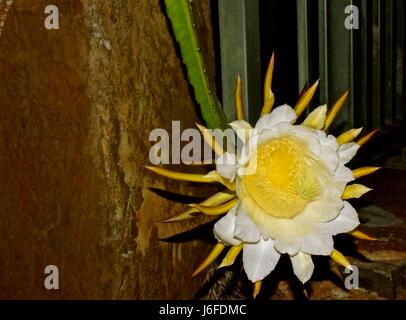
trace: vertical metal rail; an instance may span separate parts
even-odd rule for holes
[[[309,12],[309,5],[308,0],[298,0],[297,3],[297,7],[298,49],[298,56],[299,86],[300,90],[311,82],[310,73],[310,69],[311,69],[309,53],[310,53],[310,39]]]
[[[246,119],[253,120],[258,117],[261,109],[261,77],[260,54],[259,13],[259,8],[258,1],[248,0],[219,0],[218,4],[219,8],[219,18],[220,40],[222,83],[223,108],[229,121],[235,120],[235,90],[236,78],[238,74],[241,76],[243,87],[243,94]]]
[[[318,71],[320,78],[320,103],[332,104],[344,90],[350,89],[350,98],[337,118],[341,128],[346,128],[354,126],[377,127],[404,122],[406,118],[405,94],[406,90],[405,77],[406,70],[404,45],[406,40],[405,24],[406,12],[405,0],[319,0],[311,2],[310,0],[297,0],[298,17],[299,81],[300,85],[309,84],[312,76]],[[347,16],[344,11],[347,5],[355,5],[359,10],[359,29],[347,30],[344,26],[344,22]],[[316,52],[318,60],[318,65],[311,61]],[[310,6],[316,4],[316,8]]]
[[[298,45],[298,69],[299,91],[300,91],[306,86],[312,85],[316,80],[320,78],[319,65],[319,37],[316,37],[317,31],[318,8],[317,3],[313,0],[297,0],[297,23]],[[320,92],[317,92],[311,104],[310,108],[314,108],[320,105]],[[308,114],[310,110],[306,110],[306,114]]]
[[[396,77],[395,110],[395,119],[398,123],[406,120],[406,112],[405,97],[406,87],[405,74],[406,70],[405,43],[405,37],[406,35],[405,30],[406,6],[404,0],[395,0],[395,12],[394,16],[396,16],[396,36],[395,40],[396,44],[395,46],[396,54],[396,64],[395,69]]]
[[[393,62],[396,52],[394,37],[395,30],[394,7],[394,0],[385,0],[385,20],[383,25],[385,38],[384,45],[384,61],[385,61],[383,70],[385,81],[383,84],[384,90],[384,123],[387,125],[392,123],[394,119],[394,108],[390,106],[394,105],[395,99],[395,95],[393,95],[394,86],[396,85],[396,81],[395,74],[396,74],[395,65]]]
[[[320,78],[320,104],[327,103],[330,107],[342,93],[348,89],[351,93],[350,97],[343,109],[337,117],[336,126],[338,125],[342,128],[348,128],[352,126],[354,121],[353,110],[355,102],[355,93],[356,83],[354,79],[354,64],[355,64],[353,52],[355,50],[354,39],[354,31],[345,29],[344,23],[346,16],[344,11],[346,6],[352,4],[351,0],[342,0],[338,1],[328,0],[308,1],[310,0],[297,0],[298,18],[299,71],[299,82],[301,86],[305,83],[310,84],[314,81],[311,77]],[[317,65],[314,61],[314,55],[318,58]]]
[[[355,87],[354,78],[354,57],[353,53],[354,49],[353,37],[353,33],[359,30],[346,29],[344,22],[346,18],[345,9],[348,6],[353,4],[351,0],[331,1],[323,0],[319,0],[319,30],[320,55],[321,59],[320,66],[321,90],[321,103],[326,103],[330,106],[348,89],[350,92],[349,98],[339,114],[337,116],[335,123],[335,127],[340,127],[340,129],[348,129],[353,126],[353,115]]]
[[[320,97],[321,103],[325,103],[330,105],[329,96],[329,45],[330,40],[329,35],[328,17],[327,4],[327,0],[318,0],[318,19],[319,53],[319,57]]]
[[[356,48],[354,52],[356,63],[354,67],[354,74],[358,74],[355,80],[356,90],[355,94],[357,98],[354,107],[354,125],[357,127],[364,127],[368,126],[368,111],[371,99],[368,93],[370,92],[369,80],[370,58],[370,32],[371,28],[369,27],[371,24],[367,5],[370,0],[360,0],[355,2],[355,5],[359,8],[360,28],[358,32],[354,32]]]
[[[382,119],[381,115],[383,112],[383,106],[382,99],[383,93],[381,92],[382,87],[381,85],[384,78],[382,76],[382,65],[381,63],[384,59],[384,55],[380,53],[384,47],[384,42],[381,35],[382,33],[382,21],[383,23],[382,14],[382,1],[378,0],[376,1],[371,1],[370,3],[372,10],[372,15],[371,19],[372,23],[372,61],[371,70],[372,70],[370,78],[372,82],[371,87],[371,94],[372,94],[370,114],[371,123],[372,127],[378,127],[382,124]]]

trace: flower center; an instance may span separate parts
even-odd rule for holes
[[[306,205],[320,195],[321,190],[315,167],[316,160],[312,156],[305,143],[294,137],[289,137],[284,137],[271,140],[259,146],[255,155],[251,157],[249,162],[256,161],[256,169],[254,173],[250,175],[243,176],[242,180],[248,192],[251,197],[263,211],[275,217],[282,218],[292,218],[304,210]]]

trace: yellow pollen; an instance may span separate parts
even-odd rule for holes
[[[271,140],[259,146],[257,150],[256,155],[250,158],[250,162],[256,160],[256,171],[251,175],[247,175],[242,178],[248,192],[252,198],[263,211],[275,217],[282,218],[292,218],[304,210],[307,204],[319,196],[321,189],[319,182],[317,178],[316,161],[312,156],[305,143],[294,137],[283,137]]]

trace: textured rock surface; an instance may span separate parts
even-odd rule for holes
[[[172,215],[180,208],[150,192],[148,187],[168,188],[175,192],[191,193],[192,189],[148,174],[142,167],[148,163],[149,132],[156,127],[171,128],[171,120],[181,120],[183,127],[191,127],[198,117],[185,75],[160,0],[116,1],[77,0],[53,2],[60,10],[60,30],[46,30],[43,25],[46,16],[43,12],[49,1],[16,0],[10,9],[0,42],[0,71],[3,81],[0,90],[0,298],[150,299],[161,298],[191,298],[201,285],[199,280],[190,281],[189,273],[209,249],[203,240],[192,240],[175,244],[157,241],[157,229],[154,222]],[[214,61],[212,51],[209,0],[194,1],[198,28],[206,35],[203,47],[210,61],[209,68],[213,74]],[[44,288],[44,267],[50,264],[58,265],[60,274],[60,290],[50,292]]]

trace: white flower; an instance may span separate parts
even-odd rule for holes
[[[254,282],[261,281],[275,268],[281,254],[289,254],[295,275],[304,283],[310,279],[314,268],[311,255],[331,255],[334,249],[333,235],[350,232],[359,225],[358,215],[352,206],[341,198],[347,184],[354,179],[352,172],[345,166],[355,155],[360,145],[353,143],[347,143],[340,145],[335,137],[320,130],[320,121],[325,122],[325,105],[314,111],[302,125],[292,125],[296,120],[295,111],[287,105],[283,105],[261,118],[253,129],[246,122],[239,120],[231,125],[241,138],[241,130],[246,130],[248,137],[243,139],[244,145],[239,156],[226,152],[216,166],[217,173],[227,179],[236,180],[236,192],[239,202],[228,214],[217,222],[214,228],[215,237],[226,245],[234,246],[243,244],[243,265],[249,279]],[[306,122],[314,125],[306,126]]]
[[[221,141],[214,141],[215,137],[204,126],[198,125],[203,137],[217,155],[216,170],[205,174],[198,174],[175,172],[159,167],[146,167],[151,171],[166,177],[178,180],[206,183],[220,183],[226,188],[198,204],[191,204],[189,210],[165,221],[172,222],[190,219],[201,213],[213,216],[226,215],[214,225],[214,235],[219,242],[192,275],[197,275],[219,257],[226,247],[230,246],[219,267],[231,266],[242,251],[245,272],[254,284],[253,297],[257,296],[261,288],[262,280],[274,270],[282,253],[290,256],[294,273],[303,284],[311,278],[314,268],[311,255],[326,255],[345,267],[350,267],[350,263],[334,246],[333,236],[344,232],[363,240],[376,240],[358,230],[354,230],[359,224],[357,212],[346,200],[360,197],[371,189],[359,184],[347,184],[355,179],[368,175],[380,169],[376,167],[366,167],[350,170],[346,165],[355,155],[360,147],[375,135],[376,130],[353,143],[363,128],[349,130],[336,137],[326,133],[349,95],[346,91],[329,110],[325,104],[312,111],[301,124],[296,124],[298,118],[308,106],[320,82],[318,81],[300,95],[294,109],[287,105],[280,106],[271,112],[275,99],[272,89],[272,77],[274,66],[274,56],[272,56],[265,78],[264,91],[264,103],[259,120],[254,128],[243,119],[244,111],[241,90],[241,81],[237,79],[236,94],[236,112],[238,120],[229,124],[241,142],[236,144],[236,152],[224,152]]]

